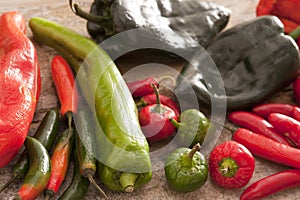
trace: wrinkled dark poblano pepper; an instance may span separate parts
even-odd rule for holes
[[[208,56],[199,57],[196,64],[188,64],[183,68],[181,72],[184,78],[180,77],[176,90],[176,94],[187,95],[188,90],[186,86],[190,84],[198,98],[199,102],[209,105],[211,105],[212,99],[222,100],[226,101],[227,109],[229,110],[245,108],[255,105],[265,100],[291,83],[297,75],[297,70],[299,66],[299,53],[297,45],[290,36],[284,35],[284,30],[283,25],[277,17],[273,16],[266,16],[256,18],[252,20],[235,26],[219,34],[211,43],[207,48]],[[221,91],[222,83],[217,80],[218,69],[224,84],[225,94],[219,94],[215,91]],[[211,58],[216,66],[215,70],[209,65]],[[207,82],[207,76],[210,80],[216,80],[216,82]],[[183,84],[182,80],[188,80],[188,84]]]
[[[72,0],[70,0],[70,5],[76,14],[88,20],[87,24],[87,28],[90,35],[99,42],[107,37],[117,33],[136,28],[150,28],[155,36],[158,37],[158,41],[161,42],[172,45],[177,48],[189,48],[194,47],[199,44],[205,47],[217,33],[224,29],[228,22],[230,15],[230,10],[222,6],[207,2],[195,0],[110,0],[94,0],[89,13],[90,14],[83,12],[77,4],[72,5]],[[172,40],[171,38],[168,31],[172,31]],[[184,39],[182,34],[177,34],[177,31],[185,35]],[[178,44],[180,40],[182,44]]]

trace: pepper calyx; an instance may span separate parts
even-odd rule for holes
[[[239,167],[235,160],[229,157],[225,157],[227,158],[224,158],[220,161],[219,166],[219,171],[223,176],[227,177],[231,178],[229,177],[234,177],[237,172],[239,169]]]

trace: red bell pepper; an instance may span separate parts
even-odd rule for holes
[[[227,141],[215,147],[212,151],[209,158],[209,167],[210,175],[213,181],[222,187],[227,188],[240,188],[244,186],[249,182],[252,177],[254,171],[255,165],[255,161],[253,156],[249,150],[245,146],[234,141]]]
[[[260,0],[256,8],[256,12],[257,16],[266,15],[274,15],[278,17],[282,22],[284,24],[285,32],[289,33],[294,30],[299,26],[300,26],[300,11],[299,13],[300,8],[300,4],[299,0]]]
[[[16,154],[24,142],[34,115],[39,95],[41,84],[40,72],[36,50],[33,44],[26,35],[26,25],[22,15],[17,12],[11,11],[2,14],[0,17],[0,25],[1,29],[0,34],[0,78],[1,82],[0,87],[1,94],[0,101],[0,164],[0,168],[8,164]]]
[[[151,76],[147,77],[147,78],[135,81],[129,82],[126,83],[131,93],[134,98],[138,97],[142,97],[149,94],[154,93],[154,88],[150,85],[153,84],[158,88],[159,87],[159,83],[156,79],[155,77]]]

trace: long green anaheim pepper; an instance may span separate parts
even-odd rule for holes
[[[103,144],[99,144],[99,152],[103,151],[102,156],[98,157],[99,163],[98,171],[102,182],[109,188],[113,190],[120,191],[130,192],[150,181],[152,175],[148,144],[140,128],[137,116],[137,109],[128,88],[119,71],[113,61],[102,48],[92,41],[57,23],[41,18],[33,18],[28,21],[35,40],[41,43],[49,46],[55,49],[63,55],[73,68],[77,75],[77,80],[84,97],[92,111],[94,111],[101,129],[105,135],[102,140]]]

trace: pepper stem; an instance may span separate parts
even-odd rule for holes
[[[221,162],[220,161],[219,170],[223,176],[228,177],[234,177],[237,172],[239,168],[239,167],[234,159],[233,159],[229,157],[225,158],[223,158]]]
[[[155,112],[157,113],[161,113],[161,103],[158,89],[155,84],[153,84],[152,82],[151,87],[153,87],[155,95],[156,95],[156,101]]]
[[[198,142],[197,144],[193,146],[193,147],[189,153],[189,155],[188,153],[189,158],[193,158],[194,154],[198,151],[200,150],[201,146]]]
[[[87,176],[91,184],[92,183],[101,194],[102,192],[102,194],[106,199],[110,199],[109,198],[99,185],[96,183],[91,174],[90,174]]]
[[[112,25],[112,17],[108,15],[104,16],[100,16],[92,15],[88,13],[81,9],[79,5],[77,3],[73,3],[73,0],[69,0],[69,5],[72,11],[77,15],[91,22],[95,23],[99,25],[103,28],[104,28],[105,32],[107,36],[109,35],[113,35],[114,33]]]
[[[178,128],[183,124],[179,122],[172,118],[169,119],[169,120],[172,124],[174,127],[178,129]]]
[[[123,188],[124,188],[125,192],[129,193],[133,192],[135,188],[134,189],[135,182],[137,178],[137,174],[132,173],[128,173],[125,172],[121,173],[120,178],[120,183]]]
[[[296,40],[297,39],[300,37],[300,26],[299,26],[291,32],[289,33],[289,37],[290,36],[294,39]]]

